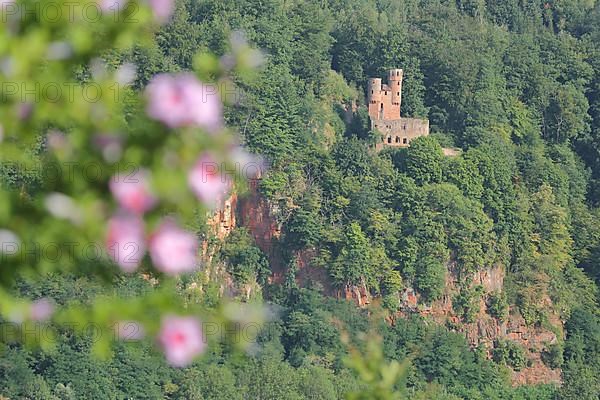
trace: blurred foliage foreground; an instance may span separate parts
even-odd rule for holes
[[[175,6],[172,1],[92,1],[74,2],[2,1],[0,40],[0,79],[3,85],[0,106],[0,157],[7,182],[0,190],[0,312],[3,324],[3,342],[22,342],[51,350],[57,336],[67,328],[93,339],[92,353],[107,358],[114,341],[154,337],[170,365],[184,367],[215,342],[225,342],[241,348],[250,344],[257,330],[244,329],[244,340],[229,340],[249,324],[262,325],[263,310],[258,306],[225,303],[209,309],[179,295],[182,279],[200,272],[200,247],[198,231],[208,212],[234,185],[243,184],[237,166],[256,161],[241,148],[223,122],[220,91],[232,87],[230,74],[248,75],[261,56],[247,46],[241,34],[232,38],[231,52],[222,60],[207,52],[195,55],[195,72],[155,75],[144,91],[132,88],[137,66],[119,61],[118,53],[133,46],[151,43],[157,28],[170,19]],[[153,290],[112,293],[106,290],[85,300],[66,297],[60,305],[32,290],[23,293],[31,299],[15,297],[11,289],[17,279],[35,280],[52,273],[75,273],[111,285],[124,273],[141,273],[156,285]],[[32,187],[30,178],[35,177],[39,185]]]

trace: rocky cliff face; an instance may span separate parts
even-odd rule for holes
[[[233,192],[214,213],[207,218],[207,224],[211,233],[218,239],[223,240],[236,226],[237,221],[236,218],[236,212],[238,200],[237,194]]]
[[[237,226],[244,226],[239,221],[240,216],[247,225],[258,243],[262,243],[265,247],[260,249],[267,252],[272,242],[270,237],[266,234],[267,229],[262,223],[262,218],[258,221],[253,219],[254,210],[260,210],[261,204],[256,198],[249,202],[245,196],[241,200],[236,193],[232,193],[207,219],[208,230],[211,236],[222,242]],[[248,283],[241,285],[237,285],[225,269],[224,265],[208,262],[204,272],[204,279],[200,282],[194,282],[186,289],[191,293],[198,295],[204,292],[206,284],[210,282],[219,282],[218,292],[220,296],[239,297],[248,300],[260,293],[262,288],[256,283]],[[202,244],[202,253],[204,258],[210,261],[216,249],[211,245],[209,240],[205,240]],[[259,238],[261,231],[265,234],[259,242]]]
[[[523,318],[514,307],[510,309],[507,318],[503,321],[491,316],[487,309],[486,299],[491,293],[503,291],[505,273],[502,266],[497,266],[474,273],[471,282],[471,287],[480,286],[484,289],[473,322],[465,322],[456,312],[452,301],[459,290],[454,269],[450,264],[447,275],[445,290],[442,298],[428,305],[422,303],[419,295],[411,288],[406,288],[402,294],[400,317],[413,312],[432,319],[437,323],[449,326],[453,330],[464,334],[471,346],[475,347],[482,346],[487,350],[490,357],[496,341],[501,340],[512,341],[524,349],[527,360],[527,366],[512,373],[513,385],[552,383],[561,384],[561,370],[551,368],[543,363],[541,356],[548,346],[557,343],[558,337],[554,331],[544,327],[528,326]],[[562,332],[562,322],[557,315],[552,315],[548,323],[557,331]],[[550,298],[545,300],[550,303]]]
[[[267,257],[269,261],[272,272],[270,282],[283,282],[285,271],[285,267],[282,263],[283,258],[280,253],[281,249],[277,245],[279,239],[281,234],[281,228],[275,216],[276,212],[275,207],[266,200],[258,191],[258,180],[251,180],[249,190],[239,201],[237,212],[239,219],[239,225],[247,228],[254,239],[256,244]]]
[[[481,287],[481,295],[475,307],[475,317],[472,322],[467,322],[456,312],[453,301],[460,290],[454,264],[449,264],[444,294],[440,299],[430,304],[425,304],[416,291],[409,287],[400,294],[400,310],[390,321],[415,313],[463,334],[473,347],[483,346],[491,357],[495,342],[499,340],[512,341],[524,349],[528,361],[526,366],[518,371],[513,371],[512,377],[513,385],[549,383],[561,383],[561,370],[550,368],[542,362],[541,354],[548,346],[555,343],[559,340],[555,332],[562,336],[562,322],[557,315],[552,315],[549,320],[553,330],[544,327],[528,326],[516,309],[512,308],[504,321],[491,316],[487,309],[486,300],[491,293],[503,291],[505,272],[501,265],[474,273],[470,278],[470,287]],[[269,258],[272,270],[271,282],[283,282],[286,271],[278,241],[281,234],[281,229],[275,216],[277,210],[257,192],[257,181],[251,182],[250,192],[240,198],[233,194],[209,220],[209,225],[218,239],[224,239],[236,225],[248,227],[258,246]],[[299,286],[319,284],[325,293],[354,302],[361,307],[372,303],[372,297],[365,285],[351,286],[336,291],[331,285],[325,269],[312,266],[311,262],[317,253],[314,249],[305,249],[296,254],[296,264],[298,268],[296,279]],[[241,288],[248,291],[245,295],[249,298],[257,288]],[[548,309],[552,309],[550,299],[544,299],[548,303]],[[222,291],[232,290],[223,286]],[[234,286],[230,281],[227,286]]]

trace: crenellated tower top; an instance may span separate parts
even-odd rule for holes
[[[401,108],[403,73],[403,69],[390,69],[388,72],[387,83],[383,84],[381,78],[370,78],[368,81],[368,91],[367,95],[369,116],[371,120],[371,130],[378,131],[382,134],[382,142],[377,144],[375,148],[380,149],[384,146],[391,146],[404,147],[408,146],[411,140],[420,136],[425,136],[429,134],[429,121],[420,119],[410,118],[401,118],[400,112]]]
[[[388,80],[387,84],[382,84],[382,78],[369,78],[368,87],[369,115],[373,119],[377,119],[396,120],[400,119],[400,113],[402,90],[403,69],[391,69],[388,73]]]

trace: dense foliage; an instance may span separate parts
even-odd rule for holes
[[[254,353],[240,357],[225,344],[212,348],[207,356],[183,371],[166,367],[148,343],[118,344],[110,361],[99,361],[90,355],[90,340],[58,330],[58,351],[50,355],[10,345],[0,367],[1,394],[10,398],[186,398],[335,399],[351,392],[355,398],[492,399],[597,399],[600,389],[600,317],[598,313],[598,286],[600,279],[600,5],[592,1],[404,1],[346,0],[310,1],[183,1],[179,2],[173,19],[155,35],[153,42],[105,56],[114,63],[133,62],[139,67],[135,88],[143,88],[155,72],[184,70],[211,62],[193,56],[206,50],[227,57],[230,38],[242,29],[250,43],[265,51],[265,65],[255,77],[235,72],[233,80],[244,92],[224,109],[227,123],[237,128],[248,147],[267,158],[271,167],[258,188],[271,203],[282,230],[279,255],[289,274],[282,284],[268,282],[267,261],[246,230],[234,230],[212,257],[213,265],[223,265],[238,286],[258,282],[275,315],[260,337]],[[450,269],[457,276],[459,292],[452,301],[463,322],[473,322],[481,299],[492,317],[505,321],[510,311],[521,315],[530,326],[548,326],[552,313],[565,322],[565,335],[542,356],[547,366],[562,368],[563,386],[511,387],[508,367],[518,371],[528,365],[522,349],[508,341],[497,341],[490,361],[482,349],[470,349],[463,336],[415,318],[399,319],[390,327],[381,315],[398,310],[400,289],[413,287],[425,304],[442,297]],[[397,67],[404,69],[402,116],[429,117],[433,134],[413,141],[408,149],[374,152],[371,145],[382,138],[369,130],[364,94],[367,78]],[[73,298],[84,303],[105,290],[75,271],[73,276],[55,276],[40,285],[21,283],[14,289],[27,297],[37,293],[54,298],[59,304]],[[221,287],[201,274],[178,281],[178,291],[185,300],[216,308]],[[324,270],[331,288],[299,288],[295,279],[297,252],[315,254],[312,264]],[[323,295],[359,285],[384,300],[367,312]],[[471,274],[498,265],[507,272],[503,289],[484,298],[480,288],[470,285]],[[117,284],[117,291],[146,293],[155,290],[143,280],[125,278]],[[13,185],[31,188],[41,184],[35,176],[2,174]],[[382,358],[360,338],[363,334],[382,337]],[[398,373],[387,384],[379,363]],[[444,157],[443,146],[460,148],[459,156]],[[379,365],[370,364],[356,354],[372,357]],[[349,341],[359,348],[348,351]]]

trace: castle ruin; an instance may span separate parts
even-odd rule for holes
[[[371,130],[380,132],[382,135],[382,140],[375,145],[376,150],[380,150],[386,146],[401,147],[408,147],[411,140],[420,136],[425,136],[429,134],[429,120],[410,118],[402,118],[400,114],[402,90],[403,69],[391,69],[389,71],[387,84],[382,84],[382,78],[370,78],[368,84],[368,108],[371,125]]]

